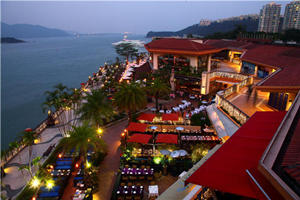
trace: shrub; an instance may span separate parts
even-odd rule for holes
[[[191,118],[191,125],[196,126],[200,126],[204,127],[202,126],[206,125],[210,126],[211,124],[211,123],[207,115],[205,114],[207,113],[202,112],[198,114],[194,114]]]

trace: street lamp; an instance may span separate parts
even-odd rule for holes
[[[36,177],[34,177],[31,183],[31,186],[35,188],[37,188],[40,184],[40,180]]]

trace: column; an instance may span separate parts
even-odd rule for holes
[[[208,94],[209,93],[209,89],[210,81],[209,83],[210,79],[209,74],[211,73],[207,72],[202,72],[202,77],[201,90],[201,94],[204,95]]]
[[[198,68],[198,57],[192,56],[188,58],[190,59],[190,61],[189,65],[190,63],[190,67],[191,66],[195,69],[197,70]]]
[[[158,70],[158,58],[159,54],[153,53],[153,68],[154,70]]]
[[[211,70],[211,54],[208,55],[207,64],[207,72],[210,72]]]

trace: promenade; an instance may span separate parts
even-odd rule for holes
[[[7,197],[14,199],[19,192],[20,192],[30,179],[30,174],[25,170],[19,170],[20,166],[25,164],[28,165],[29,159],[29,151],[28,147],[26,147],[21,151],[12,159],[5,165],[5,169],[6,176],[2,180],[2,191],[6,192]],[[39,143],[32,145],[32,153],[31,160],[39,156],[41,157],[40,163],[42,164],[48,158],[46,157],[41,158],[43,154],[51,145],[56,144],[61,140],[62,136],[58,128],[49,128],[45,129],[40,135],[40,139]],[[37,169],[33,167],[32,171],[35,173]]]

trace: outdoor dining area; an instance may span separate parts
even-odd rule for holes
[[[72,187],[75,192],[73,195],[72,199],[76,200],[87,199],[87,197],[91,195],[92,189],[89,185],[85,183],[84,176],[84,165],[77,160],[78,152],[76,152],[74,148],[71,151],[58,153],[56,160],[47,166],[47,170],[50,176],[52,177],[52,181],[48,183],[44,186],[40,187],[39,191],[38,191],[36,199],[61,199],[64,195],[64,193],[71,179],[72,182]],[[87,157],[88,161],[90,160],[90,156],[93,152],[90,151]],[[71,176],[74,176],[72,181]]]

